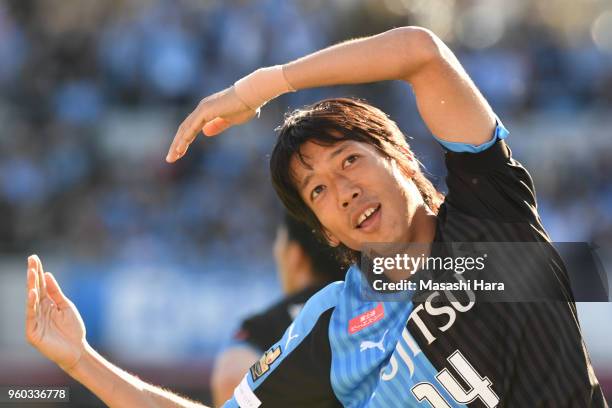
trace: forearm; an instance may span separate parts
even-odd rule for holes
[[[78,364],[67,373],[81,383],[96,395],[106,404],[110,407],[186,407],[205,407],[201,405],[180,397],[167,391],[149,384],[111,364],[88,345]]]
[[[438,54],[438,45],[430,32],[417,27],[402,27],[369,37],[347,41],[316,52],[284,65],[284,74],[290,85],[297,90],[301,89],[324,86],[365,83],[387,80],[403,79],[408,80]]]
[[[426,29],[415,27],[401,27],[370,37],[348,41],[335,45],[288,63],[259,69],[236,81],[233,86],[203,99],[192,113],[181,123],[168,152],[166,160],[171,163],[183,156],[201,129],[206,136],[217,135],[231,126],[241,124],[255,117],[256,112],[269,101],[287,92],[308,88],[347,84],[356,84],[390,80],[403,80],[409,82],[415,94],[419,111],[430,132],[445,141],[478,145],[490,140],[496,120],[492,110],[451,51],[442,41]]]

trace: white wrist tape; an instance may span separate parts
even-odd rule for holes
[[[271,67],[261,68],[235,82],[234,86],[237,97],[250,108],[256,111],[262,106],[270,100],[282,94],[296,90],[288,83],[284,74],[282,65],[277,65]]]

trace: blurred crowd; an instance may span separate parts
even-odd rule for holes
[[[413,137],[411,142],[442,189],[444,172],[438,147],[432,143],[418,115],[408,87],[397,83],[307,91],[284,96],[263,109],[262,117],[226,136],[198,142],[179,164],[171,166],[164,163],[165,152],[180,121],[202,97],[222,89],[258,67],[282,63],[344,39],[376,33],[398,26],[416,24],[429,27],[450,44],[503,121],[566,119],[585,114],[606,116],[612,106],[612,8],[601,1],[462,1],[456,0],[314,1],[86,0],[11,0],[0,4],[0,242],[2,251],[18,253],[36,248],[50,248],[85,258],[203,256],[230,261],[269,259],[271,240],[280,209],[269,182],[267,158],[284,111],[327,96],[360,95],[387,112]],[[544,223],[552,227],[554,239],[612,242],[612,149],[589,148],[587,133],[577,139],[575,148],[589,153],[567,158],[551,175],[535,175],[548,181],[539,196]],[[537,163],[540,152],[525,150],[522,161]]]

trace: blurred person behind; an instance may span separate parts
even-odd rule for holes
[[[218,355],[213,371],[211,382],[214,406],[219,406],[232,397],[234,391],[248,370],[262,355],[270,347],[281,337],[309,298],[329,283],[343,279],[347,268],[338,262],[331,247],[320,242],[307,226],[285,213],[282,222],[278,227],[274,244],[274,254],[279,278],[284,296],[281,300],[260,313],[255,314],[245,319],[234,334],[229,346]]]

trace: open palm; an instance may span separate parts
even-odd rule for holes
[[[79,360],[85,344],[85,327],[78,311],[74,305],[62,292],[57,282],[51,273],[43,271],[41,260],[35,255],[28,257],[26,316],[26,339],[45,356],[67,371],[74,367]]]

